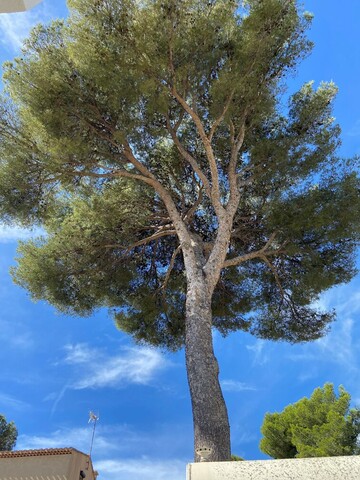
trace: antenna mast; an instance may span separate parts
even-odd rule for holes
[[[93,422],[93,427],[91,443],[90,448],[89,457],[91,458],[92,451],[93,447],[95,433],[97,422],[99,419],[99,415],[95,415],[91,410],[89,413],[89,418],[88,423]]]

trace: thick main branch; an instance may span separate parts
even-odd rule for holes
[[[191,118],[195,124],[198,133],[204,147],[211,174],[211,198],[216,214],[219,215],[224,209],[221,202],[220,191],[219,174],[217,164],[211,143],[211,141],[206,133],[201,119],[195,111],[179,93],[174,85],[171,85],[170,90],[172,95]]]
[[[260,249],[246,254],[235,257],[224,261],[223,268],[240,265],[240,264],[252,259],[259,258],[264,259],[265,256],[277,255],[283,252],[281,249],[269,250],[269,248],[274,240],[276,236],[276,231],[270,235],[268,240],[264,246]]]

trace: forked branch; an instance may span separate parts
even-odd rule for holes
[[[235,92],[232,90],[226,102],[222,112],[219,117],[215,120],[211,127],[208,138],[211,143],[213,136],[216,131],[216,130],[224,118],[229,108]]]
[[[211,174],[211,199],[215,210],[218,216],[222,214],[224,209],[221,203],[220,197],[219,174],[215,156],[212,148],[211,141],[206,134],[202,121],[196,112],[179,93],[174,85],[170,85],[170,91],[172,95],[191,118],[195,124],[197,130],[205,150],[206,156],[208,161]]]
[[[167,270],[164,281],[161,287],[161,290],[165,291],[172,271],[174,267],[175,261],[177,256],[181,250],[182,248],[180,244],[174,251],[171,258],[168,269]]]
[[[274,240],[276,236],[276,231],[270,235],[270,236],[264,247],[259,250],[246,254],[229,259],[225,260],[223,264],[223,269],[232,266],[236,266],[249,260],[257,258],[263,258],[264,256],[268,256],[277,255],[281,253],[281,249],[269,250],[269,248]]]
[[[173,141],[182,157],[188,164],[190,164],[194,171],[197,175],[201,181],[210,199],[211,197],[211,187],[208,179],[195,158],[185,149],[177,135],[176,130],[171,125],[170,119],[168,115],[166,115],[167,128],[171,136]]]
[[[280,291],[282,297],[284,298],[285,296],[285,292],[281,284],[280,279],[275,267],[270,261],[265,254],[259,256],[265,262],[272,272],[274,276],[276,283]]]
[[[168,236],[176,235],[176,230],[172,229],[165,229],[157,232],[152,235],[138,241],[129,246],[125,247],[119,244],[108,244],[104,245],[104,248],[124,248],[127,253],[128,253],[134,249],[134,248],[151,243],[151,242],[163,237]]]

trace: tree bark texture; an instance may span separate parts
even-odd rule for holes
[[[218,376],[219,372],[218,363],[214,354],[212,338],[212,324],[211,297],[207,292],[206,284],[198,278],[188,282],[186,305],[186,327],[185,348],[187,373],[192,405],[194,429],[195,461],[201,461],[200,455],[196,452],[201,448],[211,448],[211,453],[207,461],[225,461],[230,460],[230,429],[227,410],[220,386]]]

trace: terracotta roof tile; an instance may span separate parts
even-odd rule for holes
[[[37,456],[56,455],[60,455],[71,454],[77,451],[76,449],[72,448],[51,448],[47,449],[28,450],[8,451],[0,451],[0,459],[3,458],[26,457]]]

